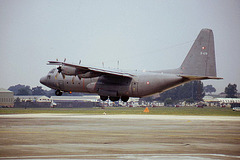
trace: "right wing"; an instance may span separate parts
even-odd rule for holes
[[[83,77],[81,78],[90,78],[103,75],[116,76],[122,77],[126,77],[130,78],[134,77],[134,75],[126,72],[123,72],[119,70],[114,70],[102,68],[98,68],[86,66],[80,65],[76,65],[63,62],[53,61],[48,61],[48,65],[60,65],[62,67],[61,71],[66,75],[77,75],[81,77],[81,74]],[[83,76],[85,75],[86,77]]]

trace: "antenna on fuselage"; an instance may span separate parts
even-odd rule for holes
[[[102,66],[104,69],[104,62],[102,62]]]
[[[117,62],[117,69],[119,69],[119,59]]]

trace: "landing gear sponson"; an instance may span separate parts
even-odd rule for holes
[[[108,98],[112,101],[117,101],[121,98],[120,97],[116,97],[108,96],[110,97],[106,96],[100,96],[100,98],[102,101],[106,101]],[[121,99],[123,102],[127,102],[129,99],[130,98],[126,96],[122,96]],[[56,96],[61,96],[63,92],[59,90],[56,90],[55,93]]]

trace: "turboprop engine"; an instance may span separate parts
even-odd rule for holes
[[[78,79],[85,78],[91,78],[99,76],[100,74],[95,72],[87,71],[79,71],[77,68],[68,66],[60,66],[56,69],[58,69],[58,73],[61,73],[64,78],[65,78],[65,75],[72,76],[77,76],[80,78]]]
[[[59,72],[65,75],[77,75],[77,69],[75,67],[63,66],[59,66],[58,69]]]
[[[97,73],[96,73],[89,71],[88,72],[79,74],[77,76],[80,78],[78,79],[85,78],[90,78],[97,77],[101,74]]]

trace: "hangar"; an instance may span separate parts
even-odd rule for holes
[[[6,89],[0,88],[0,106],[5,107],[13,107],[14,105],[14,93]]]

